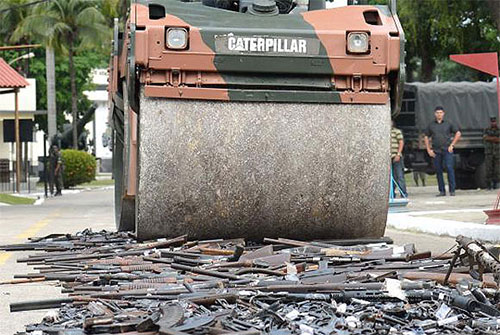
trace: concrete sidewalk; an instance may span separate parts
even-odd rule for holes
[[[500,242],[500,225],[485,225],[487,217],[483,210],[492,209],[498,191],[476,190],[457,190],[455,197],[436,197],[437,191],[437,186],[428,186],[426,187],[408,187],[410,204],[405,208],[400,208],[395,212],[389,213],[387,223],[388,227],[400,230],[455,237],[459,235],[463,235],[468,237],[496,243]]]

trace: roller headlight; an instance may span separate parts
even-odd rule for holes
[[[369,36],[367,33],[363,32],[352,32],[348,34],[347,39],[347,48],[348,52],[353,53],[367,53],[369,50]]]
[[[169,49],[173,49],[177,50],[186,49],[188,45],[188,33],[187,29],[183,28],[168,28],[166,34],[166,44]]]

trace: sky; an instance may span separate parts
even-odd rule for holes
[[[347,5],[347,0],[334,0],[333,3],[328,1],[326,3],[326,8],[331,8],[345,6]]]

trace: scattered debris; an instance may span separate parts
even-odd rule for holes
[[[54,308],[59,309],[46,315],[40,323],[27,326],[24,334],[65,335],[102,334],[155,335],[210,334],[240,335],[269,334],[275,335],[298,334],[310,335],[317,334],[498,334],[500,330],[499,260],[478,242],[461,237],[457,238],[458,245],[455,252],[434,257],[429,252],[417,253],[413,244],[394,246],[390,240],[384,239],[303,242],[286,239],[265,239],[261,245],[241,239],[198,241],[188,241],[186,236],[139,243],[130,233],[86,230],[75,235],[54,234],[25,243],[0,247],[7,251],[29,250],[38,252],[18,261],[34,266],[38,272],[18,275],[12,280],[0,284],[19,284],[37,281],[54,281],[60,284],[67,297],[10,304],[10,312]]]

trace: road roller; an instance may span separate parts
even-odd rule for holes
[[[113,175],[115,182],[115,216],[117,229],[134,231],[141,240],[186,234],[194,239],[237,238],[259,240],[265,237],[283,237],[303,240],[374,237],[382,237],[385,229],[390,181],[390,118],[398,113],[404,81],[404,36],[396,11],[395,0],[383,5],[352,5],[330,8],[321,0],[138,0],[132,2],[126,18],[115,21],[109,83],[110,120],[113,130]]]

